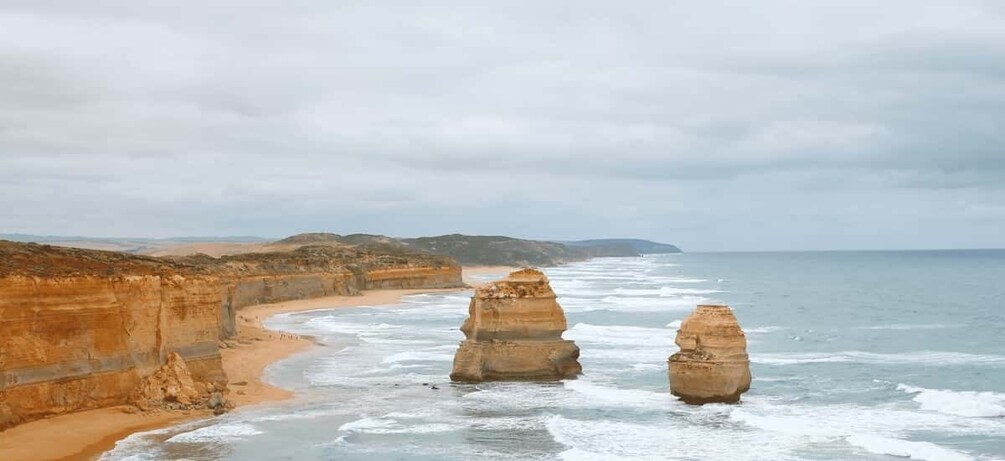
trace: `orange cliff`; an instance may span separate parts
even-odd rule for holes
[[[175,352],[182,358],[196,388],[208,394],[216,390],[226,392],[227,381],[218,347],[219,339],[235,334],[235,313],[244,306],[334,295],[351,295],[370,288],[445,288],[462,286],[460,267],[452,259],[422,254],[383,254],[355,248],[305,247],[290,252],[250,254],[217,258],[198,256],[168,259],[0,241],[0,430],[21,423],[62,413],[132,403],[137,390],[149,385],[148,378],[164,366]]]

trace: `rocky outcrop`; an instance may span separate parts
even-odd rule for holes
[[[226,391],[226,387],[220,387],[217,383],[195,381],[185,361],[180,354],[173,352],[168,355],[166,363],[149,376],[143,378],[131,397],[130,401],[142,410],[163,409],[179,410],[210,409],[217,415],[221,414],[231,407],[223,396]]]
[[[388,254],[349,248],[303,248],[289,252],[250,254],[219,258],[200,256],[169,259],[136,256],[120,253],[45,246],[0,241],[0,430],[15,424],[58,414],[134,402],[137,391],[177,353],[201,395],[225,392],[227,381],[218,347],[219,339],[235,334],[235,314],[243,306],[331,295],[353,295],[366,288],[424,288],[461,286],[461,268],[450,259],[430,255]],[[222,394],[215,399],[222,405]]]
[[[567,327],[566,319],[546,276],[536,269],[524,269],[512,273],[503,280],[490,283],[477,289],[469,305],[469,315],[461,328],[466,337],[456,353],[450,378],[455,381],[466,382],[517,380],[556,380],[574,378],[582,371],[578,361],[579,348],[571,341],[561,339]]]
[[[739,401],[741,394],[749,390],[751,379],[745,336],[730,308],[723,305],[699,305],[695,311],[682,322],[675,341],[681,350],[668,358],[670,391],[686,403],[697,404],[718,402],[733,403]]]

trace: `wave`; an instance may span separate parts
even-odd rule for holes
[[[641,312],[686,311],[690,311],[694,309],[695,305],[707,301],[707,298],[695,296],[684,296],[677,298],[652,298],[608,296],[602,299],[598,302],[594,302],[587,310],[607,310]]]
[[[744,406],[732,409],[728,419],[749,427],[781,435],[797,437],[821,437],[834,440],[861,434],[871,434],[893,437],[914,432],[936,432],[944,434],[962,434],[974,436],[988,436],[1002,433],[1001,420],[980,418],[969,418],[953,415],[896,408],[888,404],[877,406],[863,406],[851,404],[807,405],[790,403],[779,405],[755,396],[744,397]]]
[[[907,330],[930,329],[943,329],[964,327],[964,324],[892,324],[888,325],[878,325],[857,327],[858,329],[871,330]]]
[[[776,326],[768,326],[764,327],[760,327],[746,328],[743,329],[746,334],[759,334],[768,333],[786,330],[786,327]]]
[[[549,418],[546,424],[547,430],[555,441],[573,450],[572,454],[583,453],[587,454],[587,459],[625,459],[629,454],[640,453],[648,453],[650,457],[656,455],[651,450],[660,446],[660,441],[666,439],[666,433],[655,427],[643,425],[601,420],[585,421],[554,415]]]
[[[708,294],[721,293],[721,290],[703,289],[680,288],[670,287],[662,287],[654,289],[622,288],[614,288],[613,293],[620,295],[637,296],[649,296],[672,297],[679,295]]]
[[[263,432],[253,425],[245,423],[212,425],[191,431],[182,433],[169,438],[166,442],[171,443],[191,443],[224,442],[239,441],[255,435],[263,434]]]
[[[856,446],[874,454],[887,455],[927,461],[967,461],[975,459],[962,453],[939,446],[930,442],[912,441],[863,434],[851,436],[846,439],[849,444]]]
[[[693,459],[696,453],[700,453],[702,459],[758,460],[771,459],[791,459],[790,450],[797,448],[802,441],[779,441],[762,433],[718,427],[713,431],[703,418],[714,418],[706,406],[696,410],[700,415],[694,420],[678,416],[674,419],[660,420],[656,424],[643,422],[633,423],[610,419],[594,418],[583,420],[556,415],[549,416],[545,427],[554,440],[569,449],[559,454],[564,459],[644,460],[661,459]],[[759,447],[752,451],[751,446]]]
[[[607,453],[595,453],[576,448],[573,448],[562,452],[558,454],[560,460],[579,461],[609,461],[624,461],[649,460],[652,458],[646,457],[632,457],[618,456]]]
[[[578,342],[602,344],[620,346],[653,347],[670,348],[674,347],[674,331],[663,328],[650,328],[629,326],[607,325],[593,325],[585,323],[578,323],[565,332],[565,337]]]
[[[407,351],[398,353],[385,357],[382,361],[382,363],[394,363],[414,361],[453,361],[453,354],[449,354],[423,351]]]
[[[903,364],[936,366],[947,365],[981,364],[988,365],[1005,365],[1005,356],[936,351],[920,351],[895,354],[886,354],[857,351],[842,351],[838,352],[802,353],[772,353],[751,355],[751,362],[768,365],[793,365],[817,363],[850,363],[899,365]]]
[[[959,391],[926,389],[898,383],[897,389],[914,395],[913,400],[920,404],[921,409],[927,411],[933,411],[951,415],[970,417],[1005,417],[1005,395],[991,392]]]
[[[441,423],[437,422],[405,425],[393,418],[386,417],[365,417],[346,423],[339,427],[337,431],[349,433],[390,434],[424,434],[446,432],[450,432],[462,429],[464,427],[458,425]]]
[[[341,432],[362,432],[374,429],[391,427],[398,423],[395,420],[372,417],[364,417],[364,418],[343,424],[337,430]]]
[[[661,364],[645,363],[636,363],[632,365],[632,369],[636,371],[660,371],[665,370],[665,365]]]
[[[357,335],[374,334],[379,332],[396,331],[403,329],[402,325],[393,325],[385,323],[371,324],[364,324],[341,321],[338,317],[331,316],[313,318],[304,323],[304,326],[316,330],[332,333],[354,334]]]
[[[635,406],[645,408],[650,408],[654,406],[664,406],[677,403],[668,392],[657,392],[638,389],[624,389],[599,385],[582,379],[563,382],[564,387],[590,399],[593,405],[601,404],[623,406]]]

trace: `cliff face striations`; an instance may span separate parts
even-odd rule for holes
[[[226,380],[217,346],[219,331],[220,291],[216,280],[205,274],[181,272],[175,265],[150,258],[138,258],[122,254],[13,244],[0,242],[0,421],[0,428],[54,414],[127,403],[131,394],[145,376],[154,372],[172,352],[177,352],[188,364],[194,380],[226,386]]]
[[[467,339],[462,342],[455,356],[451,377],[453,381],[470,382],[509,380],[556,380],[576,377],[581,372],[578,347],[571,341],[563,340],[561,336],[567,327],[566,319],[546,276],[536,269],[524,269],[512,273],[505,279],[488,284],[476,290],[469,307],[469,316],[461,327]]]
[[[177,353],[200,396],[227,389],[218,346],[218,338],[234,335],[235,314],[242,306],[331,295],[351,295],[367,288],[461,287],[461,267],[447,258],[425,255],[373,253],[367,250],[305,247],[292,252],[251,254],[220,258],[202,256],[168,259],[134,256],[121,253],[53,247],[0,241],[0,428],[57,414],[133,402],[138,389],[150,386],[148,380]]]
[[[739,401],[741,394],[749,389],[751,381],[745,336],[730,308],[722,305],[699,305],[695,311],[682,322],[675,341],[681,350],[669,357],[669,377],[671,392],[687,403],[698,404],[717,402],[732,403]]]

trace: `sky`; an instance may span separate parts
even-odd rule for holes
[[[677,244],[687,251],[1005,247],[1005,2],[997,1],[574,1],[535,2],[405,1],[0,1],[0,233],[133,237],[257,235],[279,237],[301,232],[377,233],[403,237],[451,233],[496,234],[542,239],[637,237]]]

